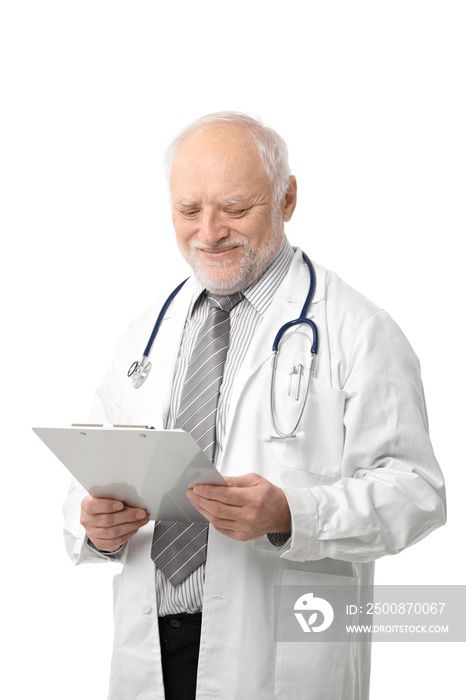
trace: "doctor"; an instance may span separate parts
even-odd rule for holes
[[[73,485],[65,505],[65,534],[68,552],[75,563],[119,560],[124,565],[114,584],[115,635],[109,698],[124,700],[202,699],[365,700],[369,692],[370,647],[364,643],[292,643],[274,641],[274,586],[291,585],[373,584],[374,560],[417,542],[446,521],[443,479],[430,444],[418,361],[402,332],[385,312],[343,283],[336,275],[315,264],[316,287],[307,315],[319,331],[319,349],[312,376],[309,362],[312,331],[308,325],[291,329],[282,341],[272,398],[270,394],[272,345],[279,327],[299,315],[309,290],[309,273],[301,251],[292,249],[283,232],[296,207],[296,181],[289,171],[285,143],[275,132],[241,113],[219,113],[201,119],[179,135],[167,152],[174,226],[178,245],[194,273],[168,307],[150,352],[152,370],[138,390],[127,377],[128,368],[145,346],[161,304],[135,321],[119,343],[112,366],[97,393],[93,421],[121,424],[149,424],[161,429],[175,426],[194,344],[209,311],[205,290],[221,296],[243,293],[230,313],[229,345],[217,407],[214,462],[229,486],[198,486],[189,492],[190,501],[210,522],[206,559],[178,585],[171,584],[150,557],[155,528],[144,512],[113,501],[92,498]],[[295,437],[280,439],[274,427]]]

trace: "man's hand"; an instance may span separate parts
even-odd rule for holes
[[[149,517],[144,509],[127,507],[120,501],[87,496],[81,503],[81,515],[80,522],[84,527],[88,537],[97,549],[108,552],[113,552],[130,539],[141,527],[149,522]]]
[[[220,532],[233,539],[241,541],[256,539],[268,533],[291,533],[291,517],[286,497],[283,491],[262,477],[256,474],[248,474],[238,477],[224,477],[229,486],[198,485],[188,491],[188,497],[196,509],[207,518],[212,525]]]

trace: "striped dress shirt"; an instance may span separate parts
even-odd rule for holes
[[[294,252],[286,238],[285,242],[278,256],[258,281],[244,291],[244,298],[231,312],[230,342],[218,404],[216,436],[217,444],[214,462],[218,462],[222,452],[224,443],[229,402],[235,378],[255,333],[278,288],[288,272]],[[170,405],[165,428],[172,429],[174,426],[190,357],[200,328],[208,315],[209,305],[203,289],[200,284],[193,296],[187,318],[176,365]],[[204,572],[205,564],[191,574],[186,580],[174,588],[156,567],[156,585],[159,604],[158,615],[163,616],[189,612],[198,612],[202,608]]]

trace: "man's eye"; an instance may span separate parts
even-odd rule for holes
[[[198,214],[199,210],[185,210],[181,212],[182,215],[188,218],[191,218]]]
[[[225,213],[232,217],[239,218],[245,214],[247,210],[246,209],[243,209],[239,210],[225,210]]]

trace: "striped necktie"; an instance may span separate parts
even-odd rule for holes
[[[218,401],[229,344],[231,309],[243,299],[241,292],[230,295],[215,295],[208,293],[209,305],[209,314],[199,333],[190,358],[175,426],[191,433],[211,461],[214,459],[216,443],[216,418]],[[165,521],[156,521],[151,552],[151,556],[157,566],[172,585],[176,586],[184,580],[205,561],[207,545],[208,524]]]

